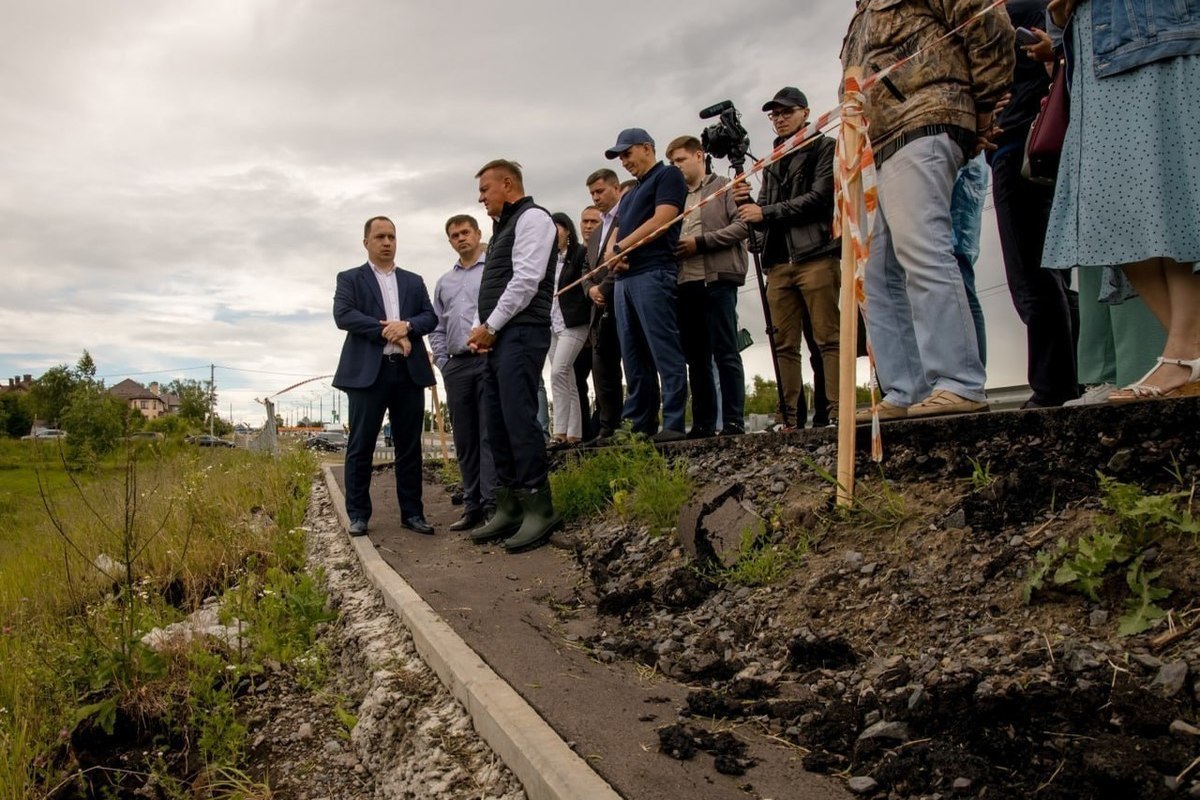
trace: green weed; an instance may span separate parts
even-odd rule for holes
[[[1031,602],[1035,592],[1042,590],[1052,569],[1054,585],[1078,591],[1094,601],[1100,601],[1100,591],[1111,574],[1123,568],[1129,593],[1125,602],[1126,613],[1119,619],[1118,634],[1123,636],[1144,632],[1167,613],[1156,604],[1170,596],[1170,591],[1154,584],[1162,572],[1145,569],[1144,554],[1147,549],[1161,543],[1169,536],[1190,535],[1194,538],[1200,535],[1200,521],[1192,511],[1193,492],[1185,491],[1146,495],[1139,486],[1119,482],[1100,474],[1101,503],[1106,512],[1098,521],[1096,529],[1080,536],[1072,544],[1061,538],[1053,546],[1038,553],[1023,585],[1023,596],[1026,603]]]
[[[991,461],[983,465],[978,459],[971,457],[967,457],[972,466],[972,474],[968,480],[970,485],[974,491],[981,491],[992,485],[996,479],[990,472]]]
[[[808,552],[808,537],[803,535],[793,537],[795,541],[788,543],[772,543],[765,527],[760,525],[742,530],[738,559],[734,566],[721,572],[721,577],[727,582],[742,586],[759,587],[774,584],[802,565]]]

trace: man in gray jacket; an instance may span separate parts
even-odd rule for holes
[[[748,237],[748,226],[738,218],[733,195],[729,193],[697,210],[692,210],[702,200],[728,184],[728,178],[706,173],[706,158],[700,141],[695,136],[681,136],[671,141],[666,150],[667,159],[681,170],[688,187],[687,211],[676,253],[679,259],[679,315],[681,335],[690,375],[693,401],[693,426],[689,436],[711,435],[716,419],[715,405],[710,411],[700,399],[705,386],[713,387],[711,362],[715,360],[720,387],[722,435],[744,434],[745,379],[743,366],[737,344],[737,324],[736,307],[739,287],[744,286],[747,269],[747,254],[744,242]]]

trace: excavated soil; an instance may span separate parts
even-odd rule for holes
[[[1051,543],[1094,530],[1102,516],[1098,475],[1107,475],[1151,493],[1192,490],[1200,476],[1200,402],[1185,400],[1124,407],[1001,413],[886,425],[884,463],[871,464],[861,431],[855,508],[836,511],[828,475],[836,466],[832,431],[714,440],[670,449],[669,456],[686,460],[699,497],[735,497],[743,512],[757,517],[776,546],[808,545],[804,560],[771,585],[749,589],[695,558],[694,515],[684,511],[684,536],[655,535],[612,519],[570,528],[561,539],[573,546],[583,579],[569,605],[591,607],[602,616],[584,642],[599,661],[631,661],[693,687],[679,716],[659,730],[662,758],[716,755],[719,770],[754,778],[754,763],[711,736],[712,722],[754,724],[801,750],[805,768],[840,776],[857,795],[894,798],[1200,798],[1200,632],[1200,545],[1194,535],[1172,535],[1142,554],[1171,595],[1159,603],[1172,614],[1145,633],[1119,637],[1117,627],[1128,591],[1122,570],[1107,578],[1095,603],[1079,593],[1046,589],[1026,605],[1021,592],[1037,553]]]

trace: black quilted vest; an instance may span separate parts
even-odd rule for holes
[[[548,214],[546,210],[535,204],[531,197],[526,196],[511,204],[506,203],[499,218],[495,221],[492,238],[489,243],[478,298],[478,315],[481,323],[486,323],[513,274],[512,253],[515,240],[517,221],[522,214],[531,211]],[[527,306],[511,318],[507,325],[550,325],[554,274],[557,261],[557,251],[552,243],[548,262],[536,293]]]

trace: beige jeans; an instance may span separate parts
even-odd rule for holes
[[[824,258],[798,264],[786,263],[773,266],[767,276],[767,299],[775,329],[776,356],[778,360],[784,398],[788,408],[784,410],[783,422],[804,426],[804,420],[794,420],[803,387],[801,350],[803,317],[808,314],[825,372],[825,392],[835,415],[838,402],[840,321],[839,303],[840,283],[840,261],[835,258]]]

